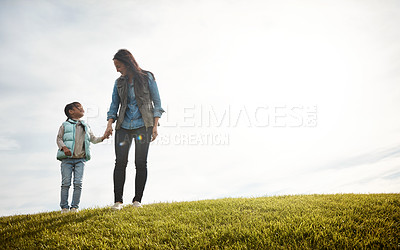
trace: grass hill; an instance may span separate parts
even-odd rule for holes
[[[79,249],[83,248],[114,249],[140,248],[145,249],[213,249],[228,248],[247,249],[288,248],[337,249],[348,248],[381,248],[400,249],[400,194],[336,194],[334,195],[304,195],[249,198],[232,198],[186,202],[152,204],[137,208],[126,206],[121,211],[114,211],[109,208],[86,209],[76,213],[63,214],[55,212],[4,217],[0,217],[0,249],[31,249],[44,248]]]

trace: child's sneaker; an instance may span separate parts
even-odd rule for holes
[[[111,208],[114,210],[118,210],[122,209],[122,203],[118,202],[116,202]]]
[[[68,213],[69,211],[69,209],[65,208],[64,207],[61,211],[61,213]]]
[[[78,212],[78,209],[76,208],[71,208],[70,211],[73,212]]]
[[[141,203],[137,201],[134,201],[132,204],[133,207],[142,207]]]

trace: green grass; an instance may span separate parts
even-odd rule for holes
[[[108,208],[86,209],[76,213],[63,214],[55,212],[5,217],[0,217],[1,228],[0,233],[0,249],[66,248],[73,249],[89,248],[106,249],[110,248],[115,249],[139,248],[148,249],[228,249],[235,248],[244,249],[287,248],[339,249],[346,248],[381,248],[400,249],[400,194],[337,194],[335,195],[306,195],[248,198],[233,198],[187,202],[163,203],[146,205],[141,208],[124,207],[121,211],[113,211]]]

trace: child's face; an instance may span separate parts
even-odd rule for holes
[[[116,59],[114,59],[114,64],[116,68],[117,72],[121,73],[122,77],[123,76],[127,75],[128,71],[126,66],[125,65],[125,64],[120,61]]]
[[[81,104],[76,104],[72,110],[69,110],[69,111],[71,118],[76,120],[82,118],[84,115],[84,110]]]

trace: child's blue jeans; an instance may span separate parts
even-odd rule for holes
[[[82,181],[84,170],[85,160],[84,158],[76,159],[72,159],[70,158],[62,160],[61,165],[62,184],[61,187],[61,197],[60,206],[62,209],[67,208],[65,209],[74,208],[79,208],[80,198],[81,197]],[[72,176],[73,174],[73,194],[71,206],[68,205],[69,187],[70,189]]]

